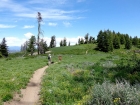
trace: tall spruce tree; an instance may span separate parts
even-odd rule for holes
[[[125,42],[126,40],[125,47],[127,49],[131,49],[132,45],[132,43],[128,34],[126,34],[125,37]]]
[[[27,49],[27,51],[31,53],[32,56],[35,50],[36,39],[35,36],[31,36],[31,37],[28,42]]]
[[[85,38],[85,42],[83,43],[88,44],[89,37],[88,39],[89,35],[89,33],[87,33],[84,38]]]
[[[97,44],[98,42],[97,46],[98,50],[102,50],[103,48],[104,39],[102,30],[100,30],[97,36]]]
[[[126,41],[125,40],[125,35],[124,34],[120,34],[118,31],[117,35],[120,35],[120,44],[124,45]]]
[[[138,47],[139,43],[139,40],[137,36],[135,36],[132,40],[132,44],[137,47]]]
[[[65,37],[63,40],[63,46],[67,46],[67,39]]]
[[[78,40],[78,43],[80,46],[81,42],[80,37]]]
[[[95,41],[95,39],[91,36],[90,35],[88,43],[89,42],[90,43],[94,43]]]
[[[84,39],[82,38],[81,37],[80,44],[84,44]]]
[[[101,30],[98,35],[97,37],[97,41],[98,45],[97,44],[98,50],[100,50],[106,52],[113,51],[113,43],[111,33],[109,30],[102,32],[102,30]]]
[[[51,38],[50,47],[51,48],[56,47],[56,39],[54,34]]]
[[[8,57],[8,47],[6,43],[6,39],[4,37],[0,45],[0,51],[3,56]]]
[[[115,34],[113,40],[113,45],[115,49],[120,49],[120,43],[119,36]]]

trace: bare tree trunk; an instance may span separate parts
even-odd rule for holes
[[[39,49],[40,49],[39,43],[40,37],[39,38],[40,32],[40,22],[38,22],[38,45],[37,43],[38,47],[38,56],[40,51]]]

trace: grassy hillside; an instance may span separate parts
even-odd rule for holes
[[[103,104],[104,105],[140,105],[140,91],[137,83],[140,82],[140,54],[134,54],[135,46],[133,49],[129,50],[124,49],[124,46],[121,46],[121,49],[106,53],[95,50],[96,45],[89,44],[87,45],[78,45],[74,46],[58,47],[50,49],[52,56],[52,61],[57,62],[56,64],[50,65],[45,74],[43,78],[41,92],[40,91],[41,96],[40,101],[43,105],[92,105],[94,104],[99,105]],[[35,70],[46,65],[48,61],[47,60],[47,54],[36,56],[31,57],[29,56],[25,57],[21,57],[20,54],[16,58],[14,54],[9,58],[1,58],[0,61],[0,103],[1,105],[3,101],[6,101],[12,98],[14,93],[16,92],[20,93],[20,89],[25,87],[29,80],[29,79]],[[62,57],[62,61],[59,61],[57,57],[61,55]],[[117,79],[117,84],[116,82]]]
[[[54,61],[59,61],[57,60],[58,55],[62,55],[62,61],[57,64],[53,65],[50,66],[47,70],[47,74],[44,76],[42,85],[41,96],[41,101],[43,105],[49,105],[49,104],[53,105],[57,104],[64,105],[91,105],[95,104],[102,105],[100,104],[107,105],[119,105],[124,104],[133,105],[139,105],[140,103],[140,95],[136,94],[140,92],[139,87],[135,86],[134,86],[136,82],[140,82],[139,74],[140,76],[139,68],[140,70],[139,63],[139,54],[134,54],[133,52],[134,48],[130,50],[126,50],[121,46],[122,48],[118,50],[114,50],[114,52],[105,53],[94,50],[96,46],[97,45],[78,45],[76,46],[72,46],[56,48],[52,48],[51,50],[54,55],[53,58]],[[87,53],[86,55],[86,51],[88,51]],[[120,87],[122,88],[118,88],[118,86]],[[133,86],[130,85],[133,84]],[[132,97],[135,96],[137,97]]]

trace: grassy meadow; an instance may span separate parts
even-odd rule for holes
[[[47,57],[45,56],[38,56],[34,57],[24,57],[8,58],[4,58],[0,59],[0,102],[2,105],[2,102],[9,101],[7,100],[12,99],[14,93],[18,92],[19,94],[21,88],[25,88],[31,77],[35,70],[44,66],[47,64]]]
[[[140,77],[140,54],[134,54],[133,52],[134,48],[130,50],[126,50],[122,47],[121,49],[106,53],[95,50],[96,45],[88,44],[86,45],[82,45],[62,47],[58,47],[50,49],[52,56],[52,61],[57,62],[56,64],[52,64],[46,69],[46,73],[42,79],[40,97],[40,102],[44,105],[140,105],[140,91],[139,87]],[[18,93],[21,88],[25,88],[30,78],[35,70],[44,66],[47,64],[47,54],[45,55],[35,56],[31,57],[27,56],[28,57],[23,57],[17,56],[19,57],[4,58],[0,59],[0,88],[0,103],[12,99],[14,93]],[[62,56],[62,61],[58,61],[58,56]]]

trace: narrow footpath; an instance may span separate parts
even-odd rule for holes
[[[21,94],[15,94],[14,99],[9,102],[5,102],[4,105],[39,105],[39,96],[40,98],[39,94],[41,86],[41,84],[40,86],[42,75],[43,77],[44,72],[48,66],[46,66],[44,67],[39,69],[35,71],[31,79],[30,80],[30,81],[27,86],[26,89],[21,89]]]

